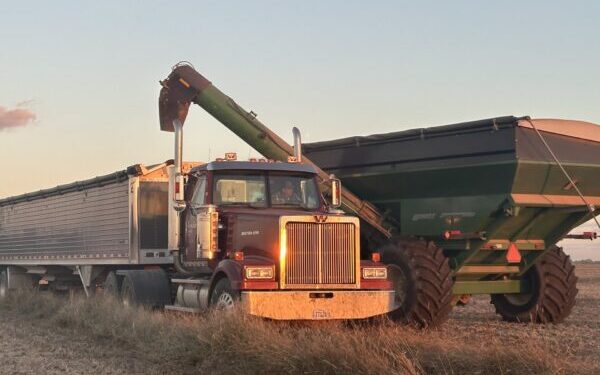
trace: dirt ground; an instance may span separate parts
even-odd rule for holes
[[[133,345],[121,339],[118,332],[112,334],[105,329],[94,334],[89,333],[84,323],[71,324],[67,321],[63,328],[55,316],[49,325],[51,313],[42,311],[25,320],[16,308],[1,308],[0,313],[0,374],[105,374],[212,373],[211,369],[200,371],[197,362],[185,367],[174,367],[159,361],[160,355],[156,356],[144,350],[144,343]],[[425,344],[460,345],[472,346],[475,350],[492,342],[497,351],[512,350],[520,345],[539,345],[543,353],[561,357],[574,366],[565,371],[553,366],[551,373],[573,373],[600,374],[600,264],[577,264],[578,284],[579,292],[575,309],[565,324],[544,326],[538,325],[511,324],[502,322],[494,312],[487,296],[476,297],[467,306],[454,308],[450,321],[439,331],[410,333],[403,340],[422,340]],[[455,367],[444,373],[480,373]],[[421,366],[422,372],[428,373],[427,366]],[[404,333],[400,327],[398,336]],[[496,373],[507,373],[501,370]]]

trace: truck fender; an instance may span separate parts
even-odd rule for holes
[[[240,262],[230,259],[225,259],[220,261],[215,270],[211,279],[210,285],[209,296],[212,295],[212,292],[215,285],[221,278],[226,277],[230,281],[231,287],[235,290],[240,290],[242,282],[242,265]]]

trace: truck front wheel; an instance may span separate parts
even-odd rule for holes
[[[228,310],[233,308],[235,304],[240,298],[239,292],[236,292],[231,286],[231,284],[226,277],[219,280],[216,284],[211,295],[210,303],[212,307],[218,310]]]
[[[515,322],[560,323],[569,315],[575,303],[575,298],[578,291],[576,286],[577,280],[575,273],[575,268],[570,259],[561,248],[553,245],[541,258],[536,264],[531,267],[523,277],[528,281],[530,289],[529,293],[513,294],[495,294],[491,296],[491,302],[495,307],[498,314],[506,321]]]
[[[396,294],[396,302],[399,307],[388,315],[392,320],[422,328],[439,326],[447,320],[452,308],[452,293],[453,281],[448,260],[441,249],[432,242],[416,239],[397,239],[382,248],[383,256],[382,261],[388,265],[389,278],[393,281]]]

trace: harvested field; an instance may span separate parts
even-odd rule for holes
[[[417,331],[388,322],[367,326],[356,327],[330,322],[291,324],[259,320],[239,314],[191,316],[124,308],[113,301],[101,298],[87,300],[81,297],[59,297],[43,293],[17,296],[0,303],[0,373],[23,374],[120,374],[209,373],[214,374],[269,373],[336,374],[340,373],[473,374],[569,374],[573,373],[600,374],[600,268],[600,264],[577,264],[577,272],[580,278],[577,304],[572,315],[565,324],[545,326],[503,323],[495,314],[486,297],[477,297],[466,306],[455,309],[449,322],[441,330]]]

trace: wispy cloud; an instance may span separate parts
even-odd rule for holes
[[[22,127],[27,125],[32,122],[36,119],[35,113],[28,109],[21,107],[27,104],[27,102],[23,102],[18,104],[17,108],[8,108],[0,105],[0,131],[5,130],[3,129]]]

